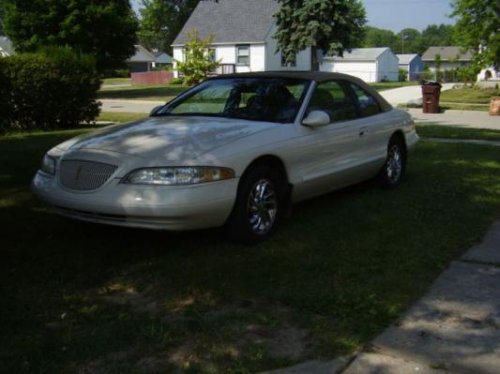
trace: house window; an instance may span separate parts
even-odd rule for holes
[[[281,54],[281,66],[284,67],[296,67],[296,56],[294,56],[293,60],[287,63],[283,54]]]
[[[215,48],[210,48],[208,51],[208,56],[210,60],[210,61],[215,62],[216,60],[216,52]]]
[[[250,64],[250,47],[247,45],[240,45],[236,47],[237,49],[237,65],[242,65],[249,66]]]

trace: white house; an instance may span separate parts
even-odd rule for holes
[[[399,69],[407,71],[407,81],[419,80],[421,74],[423,70],[423,63],[421,57],[417,54],[396,54],[399,61]]]
[[[323,71],[343,73],[355,76],[367,82],[394,81],[398,81],[398,59],[390,49],[386,47],[384,48],[359,48],[353,49],[350,53],[345,51],[343,57],[335,56],[325,56],[319,70]]]
[[[0,57],[7,57],[12,55],[16,53],[15,52],[11,42],[7,37],[0,37]]]
[[[276,53],[276,40],[272,37],[276,31],[276,27],[273,16],[276,12],[279,5],[275,0],[220,0],[216,1],[200,1],[181,31],[172,44],[175,71],[175,60],[184,61],[183,47],[189,39],[188,35],[190,31],[197,30],[201,38],[213,35],[212,51],[215,60],[222,62],[217,73],[247,72],[282,70],[311,70],[311,50],[307,49],[298,54],[293,64],[285,64],[280,53]]]

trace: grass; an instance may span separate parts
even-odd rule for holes
[[[420,136],[427,137],[454,139],[466,139],[483,140],[500,141],[500,130],[483,129],[467,128],[456,126],[425,124],[427,125],[417,125],[417,131]]]
[[[149,115],[146,113],[142,113],[122,112],[101,112],[96,121],[101,121],[117,123],[123,123],[130,122],[146,118]]]
[[[441,92],[440,101],[443,104],[451,103],[462,104],[478,104],[489,105],[492,97],[495,96],[500,96],[500,90],[493,88],[473,88],[466,87],[462,88],[458,88]]]
[[[141,86],[119,87],[110,87],[105,89],[101,89],[98,93],[98,99],[125,99],[155,101],[161,101],[165,102],[170,100],[187,89],[183,86],[174,85],[156,86]]]
[[[420,83],[415,81],[412,81],[408,82],[385,82],[369,83],[369,85],[378,91],[380,91],[397,88],[408,86],[420,85],[418,84]]]
[[[434,279],[450,262],[483,236],[488,226],[500,214],[500,155],[497,148],[462,144],[442,144],[422,141],[411,156],[406,178],[398,190],[386,191],[364,184],[297,205],[292,216],[271,240],[254,247],[241,246],[224,240],[217,229],[180,234],[109,227],[73,221],[50,214],[47,207],[31,195],[29,183],[45,151],[65,139],[88,130],[69,131],[0,137],[0,215],[3,242],[0,251],[0,291],[2,296],[0,346],[0,372],[76,372],[80,371],[123,372],[169,372],[178,369],[189,372],[255,372],[316,358],[328,359],[360,348],[404,312],[409,305],[424,293]]]
[[[124,84],[130,84],[131,80],[130,78],[105,78],[107,79],[103,79],[103,85]]]

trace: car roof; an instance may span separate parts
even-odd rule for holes
[[[237,73],[222,75],[213,78],[211,79],[230,78],[240,78],[244,77],[253,78],[285,78],[300,79],[313,80],[317,82],[321,82],[336,79],[357,80],[357,78],[349,75],[338,73],[333,73],[317,71],[268,71],[264,72],[259,72]]]
[[[274,78],[297,79],[303,79],[317,82],[318,83],[334,80],[344,80],[352,82],[356,84],[364,89],[375,97],[384,111],[390,110],[392,107],[378,92],[361,79],[350,75],[339,73],[335,73],[316,71],[267,71],[265,72],[259,72],[237,73],[216,76],[209,79],[210,80],[233,78]]]

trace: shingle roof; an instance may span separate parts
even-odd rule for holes
[[[418,57],[418,54],[397,54],[396,56],[399,60],[399,64],[402,65],[407,65],[411,63],[414,59]]]
[[[135,55],[134,55],[127,60],[127,62],[154,62],[156,59],[156,57],[144,47],[141,45],[135,45],[135,49],[136,51]]]
[[[214,38],[213,44],[222,43],[241,43],[264,42],[274,22],[273,16],[276,12],[278,8],[278,3],[274,0],[213,0],[209,1],[200,1],[181,31],[173,43],[173,45],[184,45],[188,40],[188,32],[195,29],[199,32],[200,37],[204,38],[212,34]]]
[[[0,50],[2,50],[5,54],[10,56],[11,55],[15,54],[15,51],[10,40],[6,37],[0,37]]]
[[[387,47],[382,48],[354,48],[351,52],[345,51],[343,57],[335,56],[327,56],[324,58],[328,60],[341,61],[373,61],[377,59],[381,55],[388,50],[391,50]]]
[[[470,61],[472,58],[472,51],[462,52],[462,47],[452,46],[447,46],[441,47],[437,46],[433,46],[428,48],[423,55],[422,58],[423,61],[435,61],[436,55],[440,55],[442,61],[456,60],[463,61]]]

